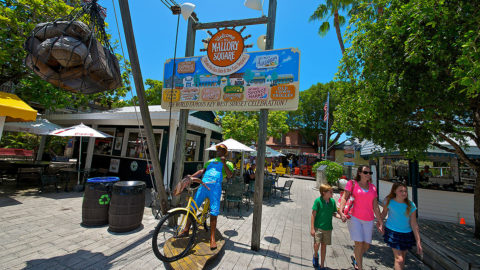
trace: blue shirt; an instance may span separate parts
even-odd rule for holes
[[[408,233],[412,231],[410,223],[410,217],[413,212],[417,209],[414,203],[411,201],[411,211],[407,216],[406,213],[407,205],[404,203],[399,203],[392,199],[391,198],[388,208],[388,218],[386,222],[386,227],[391,230],[402,233]]]

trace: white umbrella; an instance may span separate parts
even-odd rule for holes
[[[4,126],[4,130],[8,131],[19,132],[25,132],[40,135],[48,135],[52,132],[58,129],[62,128],[62,127],[50,122],[46,119],[37,118],[37,120],[33,122],[6,122]]]
[[[66,128],[58,129],[48,134],[55,136],[72,137],[80,137],[79,159],[78,162],[78,175],[77,184],[80,184],[80,173],[81,163],[82,141],[82,137],[90,137],[101,138],[114,137],[110,135],[96,130],[85,125],[82,123],[78,125]]]
[[[266,156],[264,157],[280,157],[285,156],[285,155],[267,146],[266,147]],[[255,150],[251,155],[256,157],[257,156],[257,152]]]
[[[247,146],[231,138],[219,143],[219,144],[223,144],[228,147],[228,151],[245,152],[253,152],[254,150]],[[206,149],[207,150],[212,151],[216,150],[216,145],[212,145],[212,146]]]
[[[229,152],[230,151],[241,152],[242,156],[241,165],[241,173],[243,173],[244,156],[244,152],[253,152],[254,150],[247,146],[231,138],[219,143],[220,144],[225,144],[223,145],[227,146]],[[216,145],[212,145],[212,146],[206,149],[211,151],[216,150]]]

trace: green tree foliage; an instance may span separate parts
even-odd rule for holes
[[[322,165],[326,165],[325,171],[325,175],[329,184],[334,185],[338,179],[342,176],[343,172],[343,167],[340,165],[332,161],[328,160],[326,160],[315,163],[312,168],[312,171],[316,173],[318,167]]]
[[[23,62],[26,55],[23,44],[34,28],[36,24],[43,22],[49,22],[69,14],[72,8],[63,1],[51,0],[6,0],[1,2],[0,7],[0,40],[2,41],[0,45],[0,85],[8,82],[15,85],[15,92],[23,99],[29,102],[42,105],[44,108],[52,110],[56,108],[73,107],[77,108],[93,103],[101,104],[106,106],[110,106],[126,93],[126,89],[122,87],[118,89],[92,95],[74,94],[60,89],[44,81],[34,74],[31,70],[27,69]],[[78,5],[80,1],[69,1]]]
[[[27,133],[19,132],[11,132],[5,131],[1,138],[0,147],[3,148],[12,148],[32,150],[38,147],[39,141],[39,136]]]
[[[161,105],[162,95],[163,82],[161,81],[156,80],[152,79],[147,79],[144,84],[148,87],[145,91],[145,98],[148,106],[149,105]],[[116,106],[119,107],[139,105],[137,96],[135,96],[131,99],[126,101],[122,101],[118,102]]]
[[[325,0],[325,4],[320,4],[314,12],[309,19],[310,22],[315,21],[321,21],[321,24],[319,28],[318,33],[321,37],[325,36],[330,29],[331,28],[329,20],[333,15],[333,23],[341,50],[343,55],[345,49],[340,27],[346,23],[346,18],[338,12],[347,10],[352,1],[348,0]]]
[[[288,113],[288,118],[287,123],[291,128],[298,129],[303,138],[310,144],[317,148],[319,147],[318,142],[319,134],[325,135],[326,122],[324,120],[324,106],[327,99],[327,93],[330,92],[329,126],[328,140],[329,144],[329,148],[337,143],[342,133],[331,128],[335,120],[333,112],[335,111],[338,98],[337,89],[343,84],[339,82],[330,82],[325,84],[319,83],[313,85],[308,89],[300,92],[299,101],[299,106],[297,111],[292,111]]]
[[[242,143],[249,144],[258,140],[259,124],[259,112],[219,111],[217,114],[222,127],[222,133],[224,138],[232,138]],[[287,118],[287,112],[283,111],[270,111],[268,116],[267,137],[279,138],[288,132],[289,128],[286,122]]]
[[[454,152],[466,163],[477,172],[477,184],[480,182],[480,161],[467,157],[461,147],[468,139],[480,147],[480,68],[479,39],[480,1],[455,0],[451,1],[425,0],[407,1],[376,1],[384,7],[382,14],[368,1],[358,1],[356,12],[352,14],[347,39],[351,47],[346,50],[342,62],[339,75],[341,80],[351,81],[340,88],[341,101],[337,106],[335,125],[345,130],[352,130],[354,136],[371,140],[388,149],[397,149],[411,156],[417,156],[426,150],[432,144],[447,151]],[[474,209],[476,237],[480,239],[480,183],[475,189]],[[447,141],[454,149],[442,147],[440,141]]]

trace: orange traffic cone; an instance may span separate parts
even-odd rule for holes
[[[461,225],[465,225],[466,223],[464,218],[460,218],[460,223]]]

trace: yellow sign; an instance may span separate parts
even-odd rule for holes
[[[180,99],[180,90],[178,89],[163,89],[163,101],[166,102],[178,102]]]
[[[271,173],[272,173],[273,169],[272,166],[268,166],[267,169],[268,172]]]

